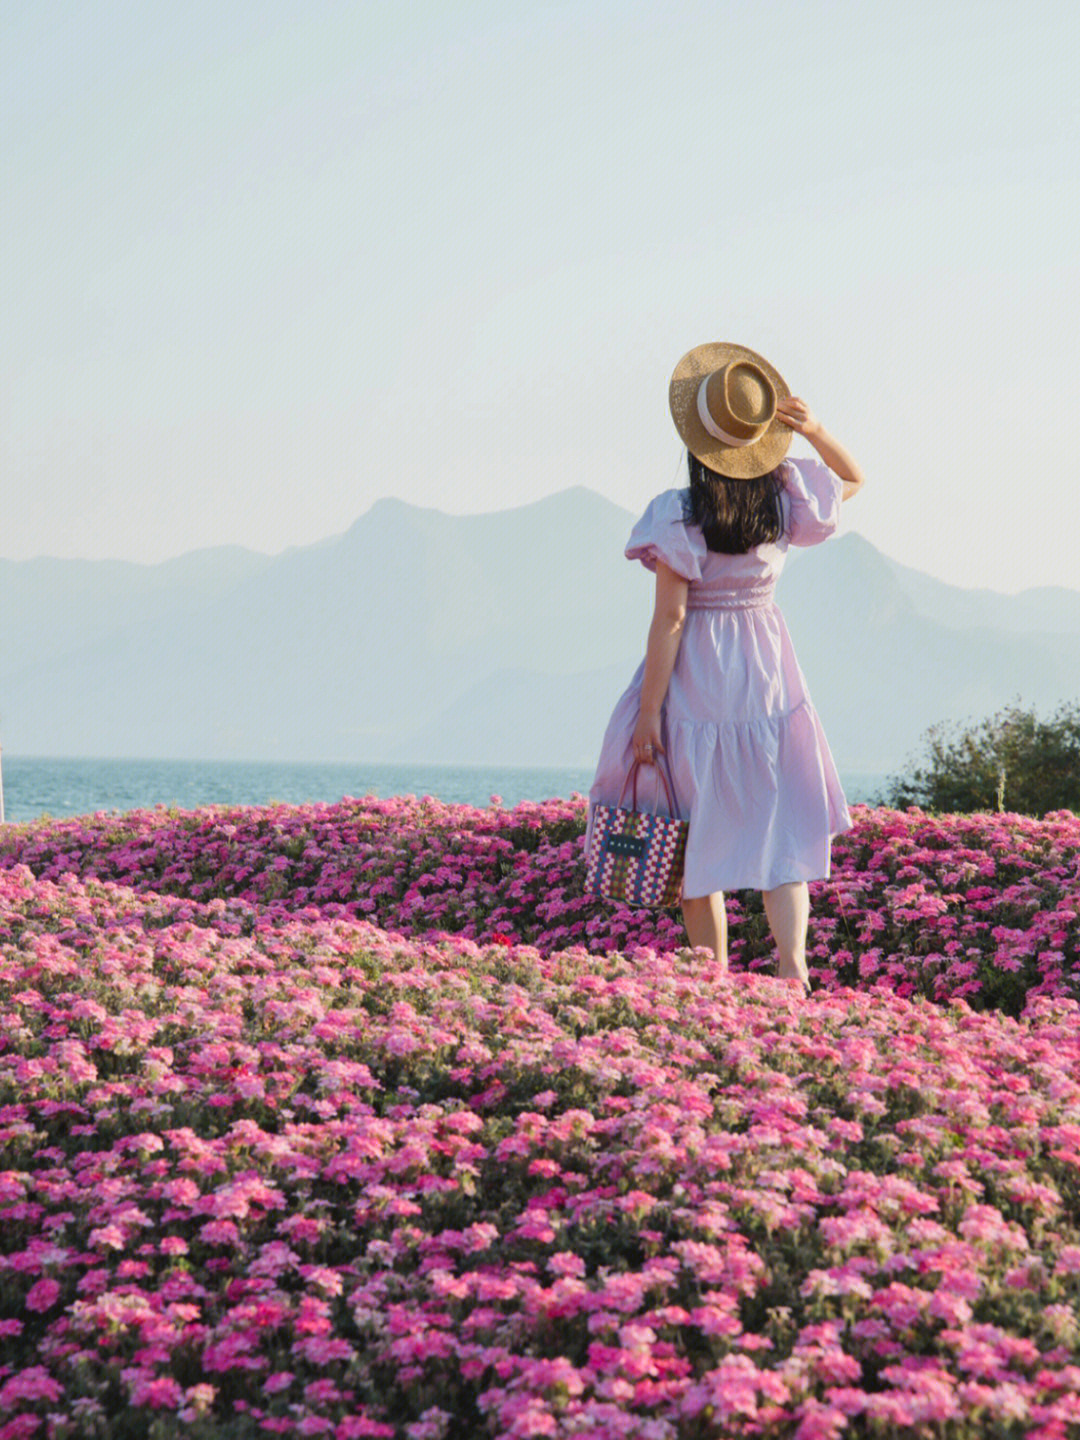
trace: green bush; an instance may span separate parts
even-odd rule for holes
[[[1064,809],[1080,812],[1080,703],[1062,703],[1047,720],[1040,720],[1035,711],[1015,702],[988,718],[965,728],[946,721],[930,727],[923,737],[926,758],[905,774],[889,779],[883,803],[900,809],[914,804],[938,814],[995,810],[1037,816]]]

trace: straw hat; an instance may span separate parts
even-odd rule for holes
[[[767,473],[779,464],[790,446],[793,430],[776,415],[777,400],[791,394],[779,372],[759,354],[741,345],[717,341],[695,347],[678,362],[670,382],[669,403],[675,425],[688,450],[705,465],[728,478],[752,478]]]

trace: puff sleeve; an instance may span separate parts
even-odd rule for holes
[[[842,482],[820,459],[788,459],[784,461],[784,491],[782,504],[785,512],[785,529],[790,544],[803,547],[815,545],[829,538],[838,529],[842,496]]]
[[[682,491],[673,488],[654,497],[632,530],[624,552],[626,558],[639,560],[654,574],[659,559],[689,582],[701,579],[701,562],[706,550],[703,535],[698,527],[689,527],[685,522]]]

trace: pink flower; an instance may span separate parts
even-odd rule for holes
[[[368,1437],[376,1437],[376,1440],[392,1440],[397,1433],[394,1425],[374,1420],[362,1414],[353,1414],[339,1421],[334,1430],[334,1440],[368,1440]]]
[[[61,1288],[58,1282],[51,1278],[46,1277],[35,1283],[27,1294],[25,1303],[27,1308],[34,1311],[41,1312],[48,1310],[57,1300],[61,1292]]]
[[[564,1251],[549,1256],[546,1261],[547,1268],[554,1275],[565,1277],[582,1277],[586,1272],[586,1266],[584,1260],[574,1252]]]
[[[541,1401],[531,1401],[517,1411],[504,1433],[509,1437],[545,1436],[555,1434],[558,1428],[555,1416]]]
[[[472,1254],[476,1254],[483,1250],[490,1250],[491,1246],[498,1240],[498,1225],[493,1225],[484,1220],[467,1226],[463,1232],[465,1240],[465,1250]]]
[[[1080,1247],[1064,1245],[1061,1175],[1080,1162],[1080,1125],[1070,1120],[1080,1065],[1080,1011],[1072,988],[1080,894],[1080,819],[927,816],[856,808],[854,831],[834,842],[832,881],[814,882],[810,949],[831,993],[794,1027],[776,1007],[771,948],[756,907],[729,906],[733,985],[720,985],[710,951],[688,949],[677,916],[589,904],[580,897],[582,799],[496,811],[373,798],[334,805],[89,818],[0,834],[0,939],[0,1017],[12,1090],[0,1127],[23,1169],[0,1173],[0,1207],[19,1235],[0,1267],[11,1293],[54,1299],[3,1327],[8,1383],[43,1359],[46,1378],[116,1365],[125,1385],[184,1426],[213,1407],[160,1381],[226,1373],[230,1407],[254,1432],[393,1436],[403,1397],[441,1367],[477,1382],[487,1425],[502,1434],[578,1431],[616,1440],[629,1410],[639,1440],[670,1440],[672,1428],[789,1430],[828,1440],[848,1426],[909,1432],[940,1424],[1039,1425],[1039,1440],[1062,1440],[1076,1387],[1068,1287],[1080,1267]],[[741,1297],[761,1296],[783,1266],[811,1319],[790,1342],[782,1307],[743,1334]],[[581,1370],[535,1359],[562,1328],[588,1347]],[[437,1394],[406,1440],[444,1440]],[[93,1401],[62,1407],[75,1429],[94,1421]],[[858,1389],[869,1362],[882,1389]],[[1016,1320],[1018,1295],[1039,1333]],[[1014,1014],[987,1008],[1000,991]]]
[[[9,1410],[21,1402],[34,1403],[42,1400],[54,1402],[60,1398],[61,1388],[44,1367],[36,1365],[28,1367],[5,1381],[0,1387],[0,1409]]]
[[[176,1409],[183,1399],[184,1391],[177,1381],[170,1377],[164,1376],[136,1382],[131,1388],[130,1403],[135,1406],[144,1405],[154,1409],[163,1408]]]
[[[971,1319],[973,1311],[967,1300],[953,1293],[942,1286],[932,1293],[926,1305],[926,1314],[935,1319],[940,1319],[950,1326],[955,1327],[965,1325]]]
[[[217,1220],[208,1222],[200,1227],[199,1233],[200,1239],[209,1244],[235,1245],[239,1239],[239,1231],[235,1223],[231,1220]]]
[[[111,1225],[91,1230],[89,1237],[89,1245],[109,1249],[123,1250],[126,1245],[125,1237],[119,1226]]]
[[[207,1383],[203,1382],[189,1387],[185,1393],[186,1407],[178,1412],[178,1416],[187,1423],[198,1417],[206,1415],[212,1405],[217,1393],[217,1388]]]
[[[799,1408],[799,1418],[792,1440],[837,1440],[848,1427],[848,1417],[845,1411],[832,1405],[824,1404],[812,1397],[808,1397]]]

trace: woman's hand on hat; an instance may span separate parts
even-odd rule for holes
[[[642,712],[639,717],[632,739],[632,746],[635,758],[645,764],[653,764],[655,755],[665,753],[661,740],[659,716],[653,716]]]
[[[780,420],[794,430],[808,437],[814,434],[820,427],[820,423],[805,401],[795,395],[777,399],[777,415]]]

